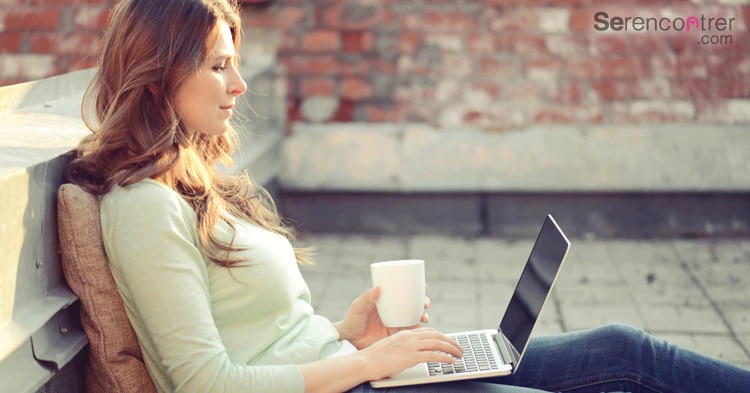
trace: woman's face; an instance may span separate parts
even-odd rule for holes
[[[197,71],[186,78],[184,82],[175,93],[175,106],[181,120],[190,133],[199,132],[211,135],[220,135],[228,130],[229,124],[235,105],[235,99],[246,91],[247,85],[241,77],[237,65],[237,59],[229,26],[224,22],[220,22],[218,37],[206,60]]]

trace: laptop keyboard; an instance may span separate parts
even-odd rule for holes
[[[453,339],[463,348],[463,358],[455,358],[455,363],[427,362],[428,370],[431,376],[452,374],[481,371],[498,369],[498,367],[491,349],[491,344],[487,338],[487,335],[482,333],[469,333],[465,334],[448,335]]]

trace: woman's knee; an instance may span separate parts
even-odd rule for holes
[[[621,323],[609,323],[591,330],[591,334],[602,340],[606,340],[613,343],[620,343],[627,346],[631,346],[642,342],[646,336],[644,329],[633,327],[633,326]]]

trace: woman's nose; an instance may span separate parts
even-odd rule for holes
[[[234,96],[238,96],[243,94],[247,89],[247,85],[246,83],[240,74],[238,69],[234,69],[233,77],[228,86],[229,91],[230,95]]]

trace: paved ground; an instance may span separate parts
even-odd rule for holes
[[[587,328],[609,322],[623,322],[642,327],[656,336],[701,353],[750,369],[750,240],[666,240],[662,241],[592,240],[571,239],[572,247],[554,290],[554,299],[542,313],[542,325],[534,334],[559,332]],[[370,286],[369,262],[408,258],[425,259],[429,287],[431,326],[446,332],[497,326],[533,243],[533,239],[510,241],[491,238],[461,238],[425,235],[399,237],[305,234],[301,240],[318,248],[317,265],[302,269],[311,289],[317,312],[334,320],[340,319],[353,299]]]

